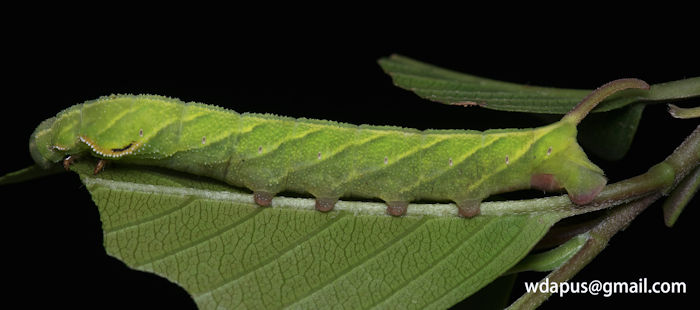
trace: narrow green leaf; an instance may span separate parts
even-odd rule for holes
[[[700,117],[700,107],[688,108],[681,108],[675,105],[671,104],[668,105],[669,109],[669,112],[673,117],[678,118],[684,119],[695,118]]]
[[[162,170],[113,166],[96,176],[92,175],[92,166],[87,162],[73,165],[98,206],[103,224],[105,250],[134,269],[153,272],[181,285],[191,294],[200,308],[323,308],[333,306],[352,308],[447,308],[466,298],[491,282],[518,262],[563,214],[553,212],[495,216],[484,215],[471,219],[458,218],[452,214],[436,215],[409,215],[399,218],[384,215],[384,206],[365,202],[344,202],[337,205],[342,211],[322,213],[313,210],[313,199],[275,198],[270,208],[256,207],[251,194],[239,192],[224,184]]]
[[[478,105],[490,109],[510,111],[540,113],[563,114],[567,113],[590,92],[590,90],[557,88],[523,85],[493,80],[457,72],[441,68],[398,55],[393,55],[389,57],[380,59],[379,64],[392,78],[396,86],[415,92],[419,97],[447,104],[460,105]],[[607,99],[595,108],[592,112],[603,112],[623,107],[634,102],[643,101],[659,101],[700,96],[700,77],[696,77],[678,81],[652,85],[649,91],[632,89],[621,92]]]
[[[56,166],[49,169],[45,169],[40,166],[35,164],[35,165],[16,171],[8,173],[0,177],[0,185],[7,184],[17,183],[42,177],[63,172],[65,172],[64,167]]]
[[[529,86],[493,80],[457,72],[441,68],[398,55],[393,55],[387,58],[380,59],[379,64],[392,78],[395,85],[414,92],[423,98],[448,104],[467,105],[479,105],[487,108],[499,110],[544,113],[555,113],[564,114],[590,92],[589,90],[562,89],[546,87]]]
[[[567,261],[580,250],[580,249],[590,237],[587,233],[577,235],[561,245],[551,250],[545,252],[529,255],[508,271],[508,273],[516,273],[526,271],[551,271]]]

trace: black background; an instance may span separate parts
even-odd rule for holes
[[[323,21],[259,19],[245,23],[233,17],[189,20],[185,15],[148,23],[143,15],[133,14],[111,19],[84,18],[64,24],[60,21],[44,24],[37,30],[10,34],[5,49],[6,100],[2,112],[3,150],[1,175],[33,164],[26,146],[31,133],[39,122],[76,103],[112,93],[154,93],[226,107],[242,112],[267,112],[296,117],[320,118],[359,124],[393,125],[417,128],[454,128],[525,127],[543,124],[525,114],[503,114],[477,108],[452,107],[423,100],[409,92],[395,87],[375,60],[396,53],[455,70],[490,78],[534,85],[591,89],[616,78],[637,77],[654,84],[699,75],[697,56],[699,51],[689,40],[654,31],[655,25],[621,24],[581,32],[555,22],[533,25],[525,22],[488,32],[481,28],[497,28],[498,21],[439,23],[417,19],[386,21],[381,26],[367,25],[361,15],[343,19],[337,27],[331,17]],[[1,187],[7,243],[4,251],[12,285],[6,296],[10,299],[28,294],[30,304],[133,307],[194,306],[183,289],[163,278],[129,269],[104,253],[98,210],[75,174],[61,174],[35,181]],[[696,198],[687,208],[673,229],[665,228],[659,203],[646,210],[629,228],[615,237],[607,249],[578,275],[573,281],[637,281],[641,276],[653,281],[685,281],[689,289],[686,295],[616,295],[609,297],[567,294],[564,298],[552,297],[543,307],[657,305],[689,301],[696,287],[694,262],[698,261],[693,225],[698,203]],[[613,163],[591,156],[614,182],[637,174],[669,155],[698,122],[672,119],[662,104],[647,107],[628,160]],[[545,274],[529,274],[517,280],[514,294],[523,293],[522,280],[537,281]]]

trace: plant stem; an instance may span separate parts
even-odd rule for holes
[[[675,179],[673,185],[674,187],[689,173],[696,167],[700,161],[700,125],[698,125],[694,131],[683,142],[664,162],[667,162],[676,171]]]

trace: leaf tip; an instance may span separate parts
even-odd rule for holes
[[[682,119],[687,119],[700,117],[700,107],[690,108],[682,108],[677,106],[673,104],[668,104],[668,111],[671,116],[675,118]]]

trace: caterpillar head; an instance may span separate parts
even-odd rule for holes
[[[54,147],[51,142],[53,134],[52,133],[53,129],[52,127],[57,117],[52,117],[42,122],[34,131],[30,138],[29,148],[31,156],[36,163],[44,168],[49,168],[63,159],[67,154],[68,150],[64,150]]]
[[[79,105],[64,110],[60,112],[54,117],[48,119],[40,123],[30,137],[29,149],[32,157],[36,163],[44,168],[49,168],[65,159],[69,155],[77,154],[86,151],[87,147],[79,141],[78,132],[80,121]]]

